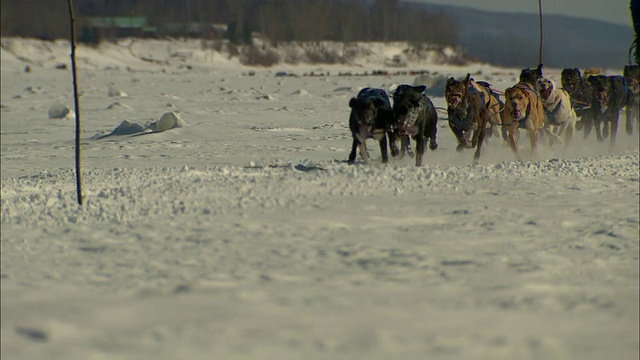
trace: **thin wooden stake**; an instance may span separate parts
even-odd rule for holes
[[[81,125],[77,79],[76,60],[75,51],[76,47],[75,38],[75,19],[72,0],[68,0],[71,31],[70,39],[71,47],[71,57],[72,65],[73,83],[75,110],[76,134],[75,137],[75,161],[76,177],[77,199],[79,205],[83,205],[82,186],[81,157]]]
[[[544,37],[543,28],[542,4],[542,0],[538,0],[539,4],[539,53],[538,64],[542,64],[543,48],[543,41]]]

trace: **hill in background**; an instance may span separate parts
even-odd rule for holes
[[[458,42],[464,49],[465,54],[481,61],[503,66],[513,66],[518,67],[535,65],[538,60],[539,38],[539,19],[537,14],[511,13],[478,10],[469,8],[434,4],[419,4],[432,11],[439,10],[452,15],[458,28]],[[548,66],[561,68],[568,67],[592,67],[619,68],[628,63],[628,51],[633,38],[633,31],[631,25],[625,26],[590,19],[551,14],[543,15],[544,32],[543,55],[543,63]]]

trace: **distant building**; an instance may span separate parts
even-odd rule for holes
[[[82,23],[81,36],[87,37],[90,40],[95,37],[97,41],[101,39],[112,40],[125,37],[156,37],[158,30],[157,26],[152,26],[147,23],[147,18],[142,16],[129,16],[127,17],[90,17],[83,19]]]

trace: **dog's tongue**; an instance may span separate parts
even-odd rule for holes
[[[459,102],[461,98],[461,96],[457,94],[451,94],[453,95],[449,95],[447,99],[449,105],[452,106],[456,106]]]
[[[511,114],[514,120],[520,120],[522,117],[522,111],[520,110],[513,110]]]

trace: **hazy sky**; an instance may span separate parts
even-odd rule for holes
[[[597,19],[624,25],[632,26],[630,11],[630,0],[542,0],[542,6],[543,14],[548,13],[577,16]],[[538,0],[404,0],[411,1],[460,6],[464,6],[493,11],[538,13]]]

